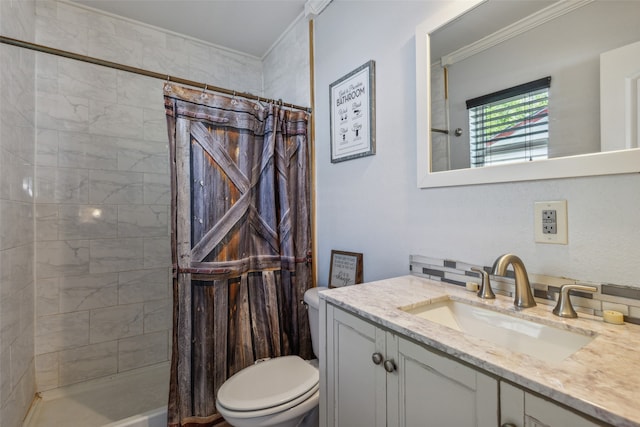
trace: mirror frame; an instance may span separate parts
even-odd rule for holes
[[[448,22],[484,2],[484,0],[472,0],[463,2],[450,2],[440,12],[433,15],[416,27],[415,37],[416,51],[416,111],[417,141],[417,184],[419,188],[431,188],[538,180],[605,175],[635,173],[640,173],[640,148],[636,148],[616,151],[592,153],[530,162],[435,172],[431,172],[431,126],[430,47],[429,38],[431,33]]]

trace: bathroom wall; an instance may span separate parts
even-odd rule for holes
[[[275,99],[282,99],[284,102],[310,108],[310,92],[309,27],[308,20],[301,14],[297,21],[292,24],[263,58],[263,80],[265,97]]]
[[[19,425],[31,402],[35,389],[34,360],[34,280],[32,267],[34,258],[33,229],[33,196],[35,133],[34,128],[35,117],[34,72],[35,55],[31,52],[0,44],[0,427],[14,427]],[[17,0],[12,2],[0,1],[0,35],[33,41],[35,32],[34,8],[36,3],[31,0]]]
[[[334,249],[362,252],[364,256],[364,277],[366,281],[408,274],[410,253],[445,259],[452,259],[478,265],[491,265],[499,254],[510,252],[520,255],[531,273],[640,287],[640,228],[637,221],[640,208],[640,174],[469,186],[463,187],[421,190],[416,187],[415,26],[438,11],[446,2],[356,2],[345,0],[334,0],[316,20],[315,29],[317,205],[319,283],[327,282],[330,252]],[[330,163],[329,150],[330,138],[328,88],[330,84],[370,59],[376,60],[376,155],[334,164]],[[568,200],[569,245],[548,245],[534,243],[533,202],[543,200]]]
[[[162,95],[162,81],[44,54],[37,54],[37,69],[36,227],[36,312],[35,343],[37,388],[44,390],[166,361],[169,357],[171,317],[168,147]],[[262,66],[260,60],[145,25],[100,13],[65,2],[39,1],[37,5],[37,43],[214,85],[259,94],[262,87]]]

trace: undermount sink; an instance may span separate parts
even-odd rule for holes
[[[595,334],[589,335],[558,328],[505,314],[483,307],[474,305],[451,299],[400,309],[406,312],[472,336],[477,337],[509,350],[532,356],[545,361],[558,362],[568,357],[589,343],[595,338]]]

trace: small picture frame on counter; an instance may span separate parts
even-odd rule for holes
[[[335,250],[331,250],[331,256],[329,278],[329,287],[331,288],[340,287],[363,283],[363,254],[361,253],[350,252]]]

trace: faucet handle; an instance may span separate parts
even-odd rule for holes
[[[474,267],[470,267],[472,271],[477,272],[481,274],[482,281],[481,286],[477,294],[480,298],[487,299],[495,299],[495,295],[491,287],[489,273],[483,269]]]
[[[566,284],[561,286],[559,297],[556,305],[552,313],[560,317],[571,318],[577,318],[578,316],[572,305],[569,294],[571,290],[591,292],[597,292],[597,287],[593,286],[574,284]]]

